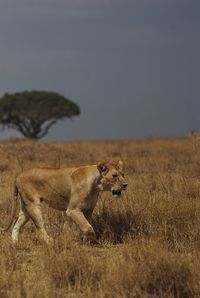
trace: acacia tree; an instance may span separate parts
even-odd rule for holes
[[[38,91],[25,91],[11,94],[6,93],[3,97],[0,98],[0,123],[4,128],[6,127],[15,129],[22,133],[24,136],[35,139],[39,139],[45,136],[48,132],[51,126],[58,122],[60,120],[66,118],[71,118],[80,114],[80,110],[79,106],[70,100],[61,95],[54,92]]]

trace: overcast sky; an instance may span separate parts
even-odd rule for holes
[[[64,95],[79,104],[82,113],[72,121],[68,120],[64,121],[52,128],[46,139],[95,139],[173,136],[186,134],[192,129],[200,130],[200,0],[0,0],[0,97],[6,92],[12,92],[28,90],[40,90],[55,91]],[[17,135],[12,129],[0,134],[1,138]]]

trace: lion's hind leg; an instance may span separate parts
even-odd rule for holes
[[[27,212],[22,201],[20,199],[20,205],[21,207],[17,221],[16,221],[12,230],[12,238],[13,242],[17,242],[18,240],[20,229],[26,224],[30,217]]]
[[[29,203],[26,207],[27,210],[30,217],[33,221],[37,229],[42,240],[43,240],[48,244],[52,242],[53,241],[52,238],[49,237],[44,227],[44,225],[41,208],[40,203],[32,202],[34,203]]]

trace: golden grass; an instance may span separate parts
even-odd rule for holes
[[[93,225],[97,234],[98,240],[96,244],[82,243],[77,233],[68,224],[64,224],[66,220],[65,214],[48,208],[44,206],[44,217],[47,231],[54,239],[54,244],[50,246],[40,242],[35,228],[31,222],[26,225],[20,235],[20,240],[17,245],[13,245],[10,239],[10,231],[6,233],[1,232],[0,259],[0,297],[114,297],[200,297],[200,151],[194,151],[189,139],[168,139],[127,141],[61,142],[40,142],[16,139],[0,142],[0,201],[1,221],[2,225],[9,215],[12,198],[13,185],[15,177],[21,170],[37,166],[60,167],[92,163],[102,160],[116,160],[120,158],[124,160],[129,188],[121,199],[115,199],[108,193],[102,193],[93,216]]]

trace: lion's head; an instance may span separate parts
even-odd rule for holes
[[[128,184],[125,179],[124,177],[123,168],[123,163],[120,159],[117,164],[115,164],[107,162],[102,162],[98,163],[97,167],[101,175],[101,182],[102,190],[112,191],[111,192],[114,197],[119,197],[121,196],[121,192],[127,188]]]

